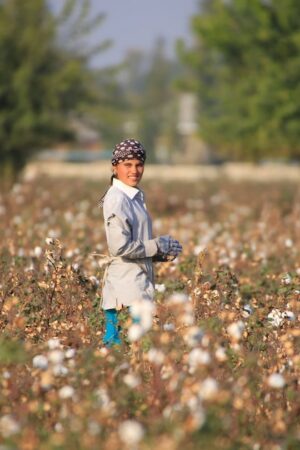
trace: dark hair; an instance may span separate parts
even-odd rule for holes
[[[103,205],[106,194],[106,192],[107,194],[109,187],[101,197],[98,202],[98,207],[103,207]],[[113,179],[116,178],[117,178],[115,174],[112,174],[110,178],[110,185],[111,187],[113,183]]]

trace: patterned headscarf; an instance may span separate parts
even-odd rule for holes
[[[146,159],[146,152],[143,146],[139,141],[132,139],[126,139],[115,146],[112,157],[112,165],[114,166],[123,161],[130,159],[137,159],[144,163]]]

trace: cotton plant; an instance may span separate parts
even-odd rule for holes
[[[268,377],[267,382],[267,384],[272,388],[276,389],[280,389],[284,387],[286,384],[286,382],[283,376],[279,373],[273,373]]]
[[[134,317],[128,331],[135,338],[120,348],[98,348],[103,329],[95,291],[84,291],[94,275],[100,282],[99,270],[86,255],[90,248],[105,253],[103,229],[93,223],[100,211],[78,206],[84,198],[85,183],[74,201],[75,186],[58,180],[51,187],[44,178],[37,184],[21,185],[30,192],[30,198],[18,206],[13,197],[2,200],[12,227],[5,226],[6,220],[0,223],[9,264],[2,266],[1,293],[8,293],[2,306],[3,336],[8,336],[24,350],[10,352],[8,357],[21,358],[25,354],[25,362],[2,363],[0,378],[3,410],[0,420],[0,437],[2,446],[17,448],[32,444],[37,448],[66,445],[74,439],[83,448],[145,448],[150,445],[158,450],[205,447],[209,437],[216,447],[233,448],[242,444],[254,449],[284,447],[298,442],[298,403],[297,381],[299,377],[298,327],[299,239],[295,231],[298,203],[294,200],[290,202],[291,213],[285,210],[283,222],[282,205],[269,200],[282,193],[274,186],[270,197],[267,185],[259,194],[261,208],[257,209],[257,196],[245,188],[237,190],[235,186],[221,185],[226,192],[226,202],[211,203],[205,182],[198,193],[203,202],[203,208],[189,207],[189,217],[184,221],[185,209],[161,220],[161,232],[173,229],[180,238],[186,235],[185,252],[178,263],[157,266],[157,284],[180,283],[182,291],[169,294],[169,288],[159,293],[155,311],[137,314],[146,318]],[[72,283],[66,287],[59,285],[55,298],[53,312],[47,323],[44,283],[50,286],[53,280],[50,262],[47,273],[43,271],[45,252],[54,250],[59,233],[68,263],[62,271],[63,276],[69,275],[73,263],[77,272],[72,272]],[[197,245],[206,246],[208,254],[199,282],[191,285],[194,250]],[[223,257],[239,277],[239,292],[229,296],[231,286],[227,278],[222,284],[216,274],[226,271]],[[65,220],[65,206],[54,203],[62,194],[66,195],[67,208],[80,223]],[[10,275],[14,284],[14,301],[9,294]],[[245,442],[245,422],[253,424]],[[184,192],[177,192],[177,205],[183,201]],[[3,358],[6,343],[4,338],[1,342],[1,354]],[[168,198],[160,193],[159,199],[167,204]],[[286,237],[293,241],[292,248],[284,242]],[[72,302],[67,305],[63,302],[69,294]],[[52,241],[46,244],[45,239],[50,232]],[[30,271],[22,270],[34,262]],[[247,207],[250,213],[243,213],[243,207]],[[84,272],[88,281],[79,277]],[[34,304],[39,294],[41,303]],[[16,341],[17,332],[23,339]],[[201,242],[201,236],[210,238]]]
[[[137,444],[143,439],[144,435],[144,429],[142,425],[138,422],[135,420],[126,420],[119,425],[118,432],[120,438],[124,445],[131,449],[137,448]]]
[[[153,321],[153,316],[155,312],[155,304],[147,300],[142,300],[140,301],[134,302],[130,308],[130,313],[132,317],[133,321],[132,325],[128,328],[128,338],[130,342],[134,342],[139,340],[145,333],[151,329]]]

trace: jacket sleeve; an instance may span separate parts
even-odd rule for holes
[[[111,214],[106,221],[105,227],[109,251],[112,256],[119,256],[133,259],[149,257],[153,257],[157,253],[158,249],[154,239],[142,241],[140,240],[133,241],[131,227],[128,218],[124,217],[121,215]]]

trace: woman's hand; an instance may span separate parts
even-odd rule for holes
[[[159,253],[166,255],[175,256],[182,252],[182,247],[178,240],[174,239],[170,236],[169,235],[165,235],[159,237],[155,239],[156,244],[158,248]]]
[[[172,256],[176,256],[180,253],[182,252],[182,247],[178,240],[173,239],[171,238],[170,244],[170,248],[167,254]]]

